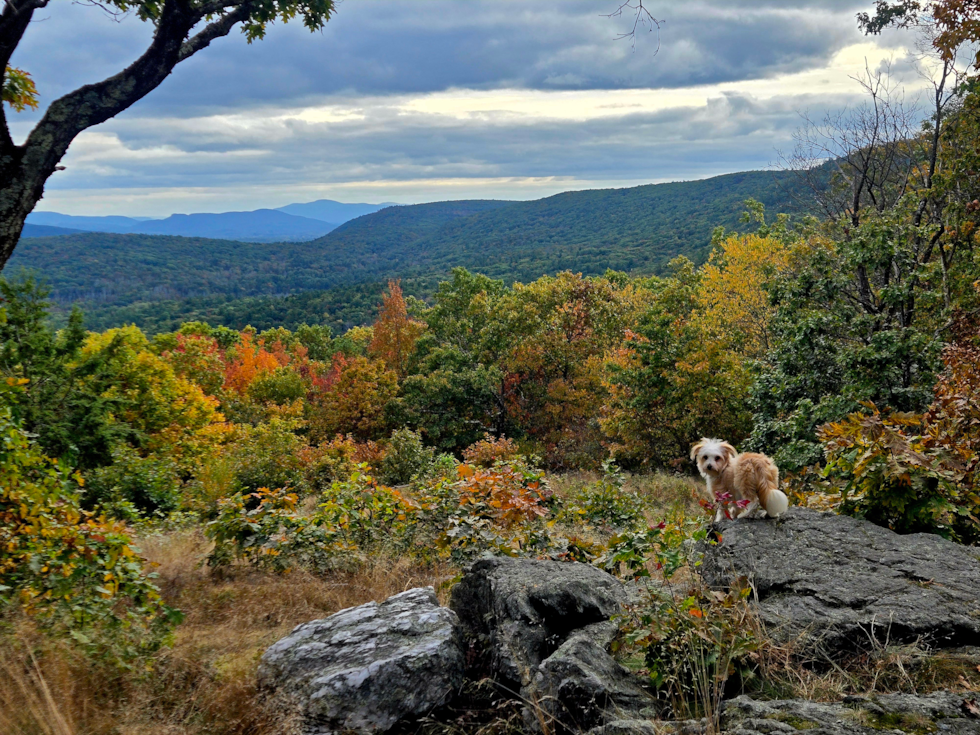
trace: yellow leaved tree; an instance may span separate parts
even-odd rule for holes
[[[765,287],[770,280],[787,270],[791,263],[792,247],[780,238],[750,234],[726,238],[714,251],[709,260],[700,270],[700,278],[695,295],[696,306],[693,320],[697,327],[709,340],[719,342],[750,359],[760,359],[772,345],[771,323],[776,309],[769,302],[769,295]]]
[[[143,453],[164,456],[174,460],[183,470],[193,472],[199,460],[224,438],[228,431],[216,399],[205,394],[199,386],[177,375],[171,365],[153,352],[145,335],[135,325],[90,335],[82,351],[83,358],[102,353],[105,365],[103,379],[108,386],[104,391],[104,398],[120,402],[121,408],[113,418],[128,425],[133,433],[133,441]]]

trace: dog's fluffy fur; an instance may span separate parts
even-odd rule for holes
[[[718,504],[715,521],[720,521],[725,515],[725,504],[721,498],[726,494],[732,497],[732,501],[745,500],[749,503],[736,517],[753,517],[762,507],[768,517],[777,517],[788,509],[788,498],[778,488],[778,469],[771,459],[763,454],[753,453],[739,454],[732,445],[725,441],[704,438],[692,447],[691,459],[696,462],[699,472],[706,480],[711,501]]]

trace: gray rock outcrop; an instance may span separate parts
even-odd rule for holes
[[[263,654],[258,671],[259,685],[294,703],[301,711],[303,732],[312,735],[346,732],[383,733],[402,720],[424,715],[447,702],[463,682],[464,662],[455,613],[439,606],[432,587],[410,590],[380,603],[371,603],[339,612],[327,618],[300,625]]]
[[[724,588],[734,576],[747,576],[757,589],[760,612],[770,634],[781,640],[799,640],[833,654],[868,646],[872,638],[894,642],[920,641],[933,648],[967,645],[980,640],[980,551],[928,534],[900,535],[865,521],[802,508],[793,508],[776,520],[739,520],[722,522],[716,526],[723,539],[717,546],[705,546],[701,572],[708,585]]]
[[[472,564],[452,591],[450,605],[459,617],[464,638],[470,649],[468,656],[479,674],[488,674],[501,683],[516,690],[529,683],[539,665],[573,633],[589,626],[605,623],[618,613],[626,600],[626,593],[621,583],[609,574],[587,564],[507,558],[485,558]],[[592,628],[597,636],[610,639],[617,628],[613,626]]]
[[[520,694],[529,704],[525,719],[532,728],[542,719],[559,729],[583,732],[612,718],[652,710],[655,701],[607,651],[618,629],[612,620],[627,600],[626,588],[614,577],[588,564],[503,558],[481,559],[469,567],[461,580],[453,589],[450,605],[459,616],[473,676],[489,675],[509,691]]]
[[[604,648],[587,635],[573,635],[541,663],[531,683],[522,690],[526,698],[533,697],[540,712],[529,712],[529,716],[537,718],[543,714],[548,722],[559,723],[564,730],[580,733],[600,725],[624,718],[646,715],[652,717],[656,714],[653,698],[639,685],[639,680],[614,660]]]
[[[734,735],[755,735],[806,732],[810,735],[879,735],[883,732],[920,734],[941,732],[953,735],[980,735],[980,720],[970,709],[976,707],[976,700],[948,692],[939,692],[923,696],[904,694],[879,695],[869,698],[850,697],[840,704],[817,703],[799,700],[757,701],[743,695],[725,703],[722,716],[722,731]]]

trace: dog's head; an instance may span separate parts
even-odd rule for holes
[[[724,472],[733,458],[737,455],[735,448],[727,442],[716,439],[703,438],[691,448],[691,459],[696,462],[700,474],[705,477],[716,477]]]

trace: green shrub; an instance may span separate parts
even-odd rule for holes
[[[326,525],[336,530],[337,537],[347,549],[357,549],[368,551],[374,548],[395,543],[406,534],[406,526],[412,522],[409,517],[416,509],[398,491],[378,484],[374,477],[369,474],[367,465],[359,465],[346,481],[335,483],[321,495],[323,501],[316,515]]]
[[[597,482],[580,490],[565,509],[565,516],[573,521],[585,521],[594,526],[612,530],[621,530],[634,528],[644,522],[644,500],[634,492],[625,487],[625,477],[613,461],[608,460],[602,465],[603,475]]]
[[[401,429],[393,433],[387,444],[386,452],[379,469],[379,475],[384,482],[395,485],[403,485],[409,483],[414,477],[427,475],[435,460],[435,449],[424,447],[420,433],[409,429]]]
[[[143,518],[163,518],[179,508],[181,503],[181,483],[175,463],[167,458],[141,457],[134,449],[123,447],[113,451],[113,464],[87,472],[83,501],[86,507],[104,512],[113,517],[133,521]]]
[[[305,442],[295,433],[296,423],[287,419],[273,418],[272,420],[254,427],[241,427],[242,437],[230,447],[229,454],[232,460],[236,487],[244,493],[256,491],[261,488],[304,488],[304,467],[300,452]]]
[[[653,569],[663,584],[644,584],[644,600],[633,607],[627,621],[623,644],[640,647],[654,689],[676,718],[708,717],[717,732],[720,705],[729,677],[738,674],[744,679],[752,675],[751,655],[758,647],[757,629],[752,620],[747,602],[751,589],[745,579],[735,580],[727,593],[708,589],[696,574],[678,575],[683,568],[693,571],[700,562],[690,553],[698,542],[707,542],[707,531],[703,523],[682,521],[660,524],[614,537],[604,557],[597,560],[597,565],[631,578],[650,577]]]
[[[70,476],[57,463],[43,455],[11,417],[8,407],[0,407],[0,615],[11,609],[19,609],[49,629],[70,635],[86,652],[105,663],[127,667],[165,644],[180,614],[164,604],[124,526],[95,516],[80,507],[80,476]]]
[[[300,567],[322,572],[334,567],[338,556],[342,553],[336,529],[326,524],[316,515],[304,515],[298,507],[296,494],[286,489],[272,489],[262,488],[253,493],[245,494],[240,493],[218,500],[218,516],[206,526],[205,534],[214,544],[207,563],[214,568],[221,568],[236,560],[244,560],[258,567],[278,572]]]
[[[803,484],[812,478],[813,472],[797,481],[796,488],[807,503],[836,506],[841,512],[861,517],[901,533],[925,532],[936,533],[966,544],[980,543],[980,348],[975,343],[977,328],[973,327],[963,338],[947,347],[943,353],[944,369],[934,389],[934,400],[925,414],[881,413],[873,403],[863,403],[866,413],[853,413],[840,421],[823,425],[818,433],[828,461],[822,473],[824,494],[813,492]]]
[[[356,565],[366,555],[402,542],[408,535],[415,507],[396,491],[377,484],[364,465],[359,465],[347,480],[335,483],[322,494],[322,501],[313,512],[305,513],[298,507],[298,496],[287,489],[259,489],[253,493],[238,493],[231,497],[218,500],[218,517],[207,525],[206,534],[215,544],[208,560],[212,567],[221,567],[240,559],[260,567],[279,572],[299,567],[319,572]]]
[[[670,704],[673,717],[707,717],[717,720],[728,680],[735,675],[742,681],[754,677],[751,655],[760,644],[747,602],[752,589],[744,578],[736,581],[727,592],[712,591],[697,582],[686,588],[647,589],[647,598],[629,634],[630,642],[642,644],[651,682],[661,699]]]

